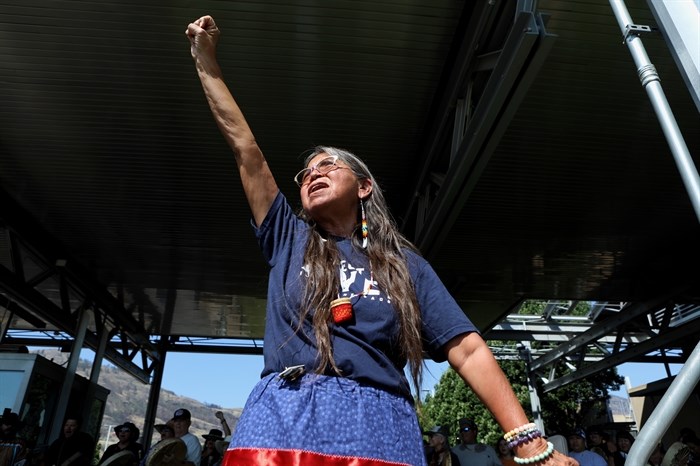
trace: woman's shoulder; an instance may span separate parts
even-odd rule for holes
[[[423,275],[426,271],[434,273],[433,269],[429,262],[420,254],[420,252],[412,248],[404,247],[402,251],[408,265],[409,270],[414,278]]]
[[[427,262],[422,256],[419,251],[411,247],[404,246],[401,250],[402,253],[405,257],[409,265],[420,265],[427,264]]]
[[[277,195],[273,201],[262,223],[258,226],[255,225],[254,220],[252,223],[257,232],[266,230],[274,226],[279,224],[279,221],[292,221],[297,224],[297,228],[300,226],[308,227],[307,222],[299,216],[282,192],[283,191],[278,191]]]

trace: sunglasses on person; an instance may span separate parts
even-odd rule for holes
[[[336,169],[347,168],[347,167],[337,166],[338,156],[330,156],[320,160],[315,164],[298,172],[294,178],[295,183],[300,187],[301,187],[309,182],[311,175],[314,170],[323,176]]]
[[[130,429],[121,429],[120,428],[119,433],[129,433],[131,432]]]

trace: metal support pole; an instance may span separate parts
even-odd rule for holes
[[[109,329],[106,324],[105,320],[103,317],[101,327],[98,332],[99,341],[97,350],[95,352],[95,356],[91,370],[90,376],[91,388],[98,383],[100,373],[105,354],[105,352],[109,338]],[[95,309],[94,314],[94,318],[97,323],[100,318],[101,313]]]
[[[156,419],[157,409],[161,388],[165,365],[167,351],[170,341],[168,337],[161,337],[157,346],[160,357],[154,360],[153,376],[152,376],[144,422],[143,438],[142,442],[147,452],[150,447],[154,424]],[[166,296],[165,311],[165,315],[172,316],[176,304],[177,296],[176,286],[171,286]],[[172,323],[169,319],[162,323],[164,329],[169,330]]]
[[[78,327],[76,331],[70,355],[66,369],[66,374],[59,397],[51,429],[50,439],[56,439],[60,437],[62,431],[63,423],[72,389],[76,371],[80,357],[80,353],[84,343],[89,319],[88,310],[84,307],[80,312]]]
[[[153,377],[150,386],[148,399],[144,421],[144,428],[142,442],[146,452],[150,448],[158,404],[162,383],[167,352],[163,351],[160,360],[154,363]]]
[[[698,343],[693,351],[641,430],[627,457],[626,464],[635,465],[645,464],[659,440],[663,436],[686,402],[693,393],[695,387],[700,379],[700,343]]]
[[[623,0],[609,0],[620,28],[625,38],[624,41],[627,45],[634,60],[642,85],[647,92],[658,118],[679,170],[697,217],[700,222],[700,178],[664,93],[654,65],[650,62],[641,39],[634,31],[645,30],[649,29],[634,24]]]
[[[93,402],[100,375],[106,347],[108,342],[109,332],[103,319],[101,329],[98,333],[99,339],[99,343],[93,361],[90,374],[90,380],[85,398],[87,406],[91,406]],[[99,310],[93,308],[92,310],[94,321],[98,322],[101,314]],[[109,435],[111,432],[111,427],[107,434],[107,442],[109,439]],[[87,415],[85,421],[88,420]]]
[[[0,315],[0,344],[4,342],[7,332],[9,329],[14,315],[12,311],[10,311],[9,306],[6,306],[4,310]]]
[[[540,400],[537,388],[537,376],[531,368],[531,363],[532,359],[530,341],[522,341],[521,343],[520,352],[521,358],[525,360],[526,364],[528,393],[529,391],[531,406],[531,410],[533,414],[533,421],[543,435],[546,435]]]

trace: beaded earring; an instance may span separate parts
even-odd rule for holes
[[[361,215],[361,219],[362,243],[362,248],[366,250],[368,243],[368,228],[366,216],[364,206],[363,200],[360,198]]]
[[[330,305],[333,320],[337,325],[350,320],[353,318],[353,303],[351,297],[340,297],[340,294],[337,299],[333,300]],[[361,218],[362,244],[362,248],[366,250],[368,243],[368,229],[366,217],[363,200],[360,198]],[[367,284],[367,288],[357,295],[352,296],[357,300],[371,291],[373,280],[373,271],[372,271],[371,262],[369,263],[370,277],[369,281]]]

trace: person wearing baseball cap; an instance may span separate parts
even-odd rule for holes
[[[458,423],[460,444],[451,449],[457,456],[462,465],[477,466],[503,466],[494,449],[489,445],[477,442],[478,427],[472,419],[468,418],[461,418]]]
[[[449,432],[447,426],[433,426],[430,430],[422,432],[428,437],[429,447],[427,454],[427,460],[428,466],[461,466],[458,457],[450,450],[449,441]]]
[[[577,460],[581,466],[607,466],[607,463],[603,457],[592,451],[586,449],[586,433],[582,428],[577,428],[568,433],[567,437],[569,453],[569,456]]]
[[[178,409],[174,412],[172,420],[175,421],[182,420],[191,421],[191,415],[190,411],[184,408],[179,408],[181,409]]]
[[[180,408],[175,411],[172,419],[175,436],[183,441],[187,447],[187,455],[184,464],[190,466],[200,466],[202,447],[196,436],[189,432],[189,429],[191,425],[191,415],[190,411],[184,408]]]

